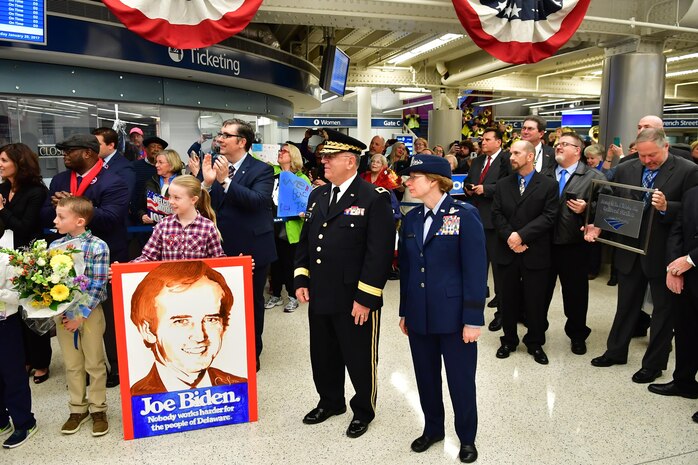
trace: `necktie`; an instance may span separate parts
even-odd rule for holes
[[[542,145],[541,147],[537,152],[535,158],[534,165],[534,169],[535,167],[536,171],[540,172],[542,168]]]
[[[567,170],[563,169],[560,173],[559,186],[559,196],[561,197],[565,187],[567,179],[566,178],[567,174],[568,174]]]
[[[79,175],[78,175],[76,179],[77,181],[77,186],[79,187],[82,181],[83,177]]]
[[[433,212],[432,210],[428,210],[425,215],[424,220],[425,224],[427,220],[428,219],[432,217],[433,217]]]
[[[335,186],[332,190],[333,194],[331,199],[330,202],[330,208],[334,207],[337,203],[340,190],[339,186]]]
[[[232,180],[233,176],[234,177],[236,170],[233,164],[229,164],[228,167],[228,177]]]
[[[425,242],[430,228],[433,222],[433,212],[432,210],[428,210],[425,215],[424,218],[423,239],[423,243]],[[427,220],[431,219],[431,221]]]
[[[522,177],[520,178],[519,187],[520,195],[523,195],[524,192],[526,187],[525,183],[525,179]]]
[[[642,183],[643,187],[649,189],[653,188],[655,178],[659,170],[652,170],[646,169],[643,175]],[[646,205],[647,206],[651,205],[652,192],[645,192],[643,198]]]
[[[487,156],[487,161],[485,166],[479,178],[478,184],[482,184],[485,178],[490,167],[491,160],[491,156]]]

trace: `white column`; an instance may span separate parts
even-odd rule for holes
[[[372,137],[371,128],[371,112],[372,108],[371,101],[371,89],[367,87],[360,87],[356,89],[357,95],[357,138],[368,146]]]

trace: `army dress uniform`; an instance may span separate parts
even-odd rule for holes
[[[297,249],[294,276],[294,288],[309,288],[310,351],[314,383],[320,398],[317,408],[340,412],[345,407],[344,388],[346,366],[356,392],[350,403],[355,419],[368,424],[375,417],[377,353],[382,292],[390,271],[394,248],[395,231],[389,193],[355,176],[336,204],[330,207],[332,183],[316,188],[310,195],[306,220]],[[354,301],[370,309],[369,318],[363,325],[356,325],[351,314]]]

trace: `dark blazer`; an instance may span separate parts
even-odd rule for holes
[[[592,208],[589,204],[591,191],[592,181],[595,179],[606,181],[605,175],[599,171],[589,167],[581,159],[574,173],[570,176],[565,184],[563,193],[558,199],[558,213],[553,232],[553,244],[574,244],[584,242],[584,235],[581,229],[584,225],[586,216],[586,210],[580,214],[575,213],[566,206],[566,194],[571,194],[576,199],[587,201],[587,208]],[[541,172],[557,183],[556,175],[557,163],[555,165],[547,168]]]
[[[636,266],[639,259],[644,275],[649,278],[655,278],[665,275],[666,261],[666,247],[671,226],[678,216],[681,206],[682,195],[691,188],[698,185],[698,165],[670,154],[667,159],[661,167],[654,181],[654,188],[664,193],[668,203],[667,209],[664,215],[655,210],[652,222],[647,255],[640,255],[620,248],[616,250],[615,263],[616,268],[622,273],[627,274]],[[642,187],[643,166],[638,158],[619,165],[615,174],[615,182]],[[626,189],[616,189],[614,194],[626,198],[630,198],[642,201],[643,193],[639,191],[630,191]],[[648,228],[650,215],[648,206],[645,211],[641,228],[640,238],[645,237],[645,232]]]
[[[422,334],[442,334],[462,331],[464,324],[479,326],[484,324],[483,314],[487,288],[487,264],[484,232],[477,208],[447,196],[434,217],[426,238],[423,242],[424,224],[424,207],[420,206],[410,211],[404,218],[400,237],[399,256],[401,273],[399,315],[404,318],[409,330]],[[452,227],[441,231],[445,216],[451,222],[457,217],[458,230],[454,231]]]
[[[257,266],[261,268],[275,261],[277,257],[274,238],[272,192],[274,183],[273,170],[271,166],[248,154],[233,178],[226,194],[221,184],[215,182],[211,190],[212,205],[217,215],[217,224],[223,238],[222,245],[227,256],[252,255]]]
[[[667,253],[666,262],[669,263],[682,256],[689,255],[692,261],[698,265],[698,187],[693,187],[684,194],[680,212],[671,227],[667,245]],[[694,267],[685,273],[686,284],[690,283],[693,286],[698,286],[698,269]]]
[[[478,209],[484,229],[494,229],[491,213],[495,190],[496,183],[501,179],[511,174],[510,152],[502,150],[491,165],[483,181],[483,195],[476,195],[468,196],[468,201]],[[470,169],[466,178],[463,184],[479,184],[479,179],[486,162],[487,156],[483,154],[474,159],[471,164]]]
[[[543,144],[542,146],[543,156],[543,160],[541,172],[545,171],[546,169],[553,168],[557,165],[555,158],[555,149],[548,145]]]
[[[48,190],[43,184],[27,186],[16,192],[11,201],[8,200],[11,187],[10,182],[3,182],[0,186],[0,194],[5,201],[4,207],[0,212],[0,222],[3,230],[12,230],[14,237],[14,247],[17,248],[29,245],[32,240],[38,238],[42,234],[41,217],[41,211],[46,199]]]
[[[124,157],[118,150],[112,157],[104,168],[113,173],[121,177],[125,182],[129,190],[129,198],[132,197],[135,186],[135,181],[136,177],[133,163]]]
[[[294,279],[294,288],[308,287],[310,296],[309,311],[313,314],[351,313],[354,301],[372,310],[380,309],[383,303],[382,292],[390,272],[392,259],[394,255],[395,227],[391,205],[389,191],[381,187],[376,187],[357,176],[334,207],[329,209],[331,183],[326,184],[313,190],[310,195],[306,219],[296,251]]]
[[[128,255],[126,235],[126,221],[129,201],[128,188],[122,178],[108,170],[101,170],[83,195],[92,201],[94,208],[94,215],[88,226],[93,234],[106,242],[110,250],[110,261],[117,261],[124,262],[128,261]],[[49,189],[49,193],[42,209],[41,217],[45,228],[54,228],[53,221],[55,217],[55,209],[51,202],[51,198],[56,192],[63,191],[70,192],[70,178],[71,170],[66,170],[53,177]]]
[[[523,259],[523,265],[529,269],[541,269],[551,266],[551,239],[558,208],[558,183],[538,172],[534,173],[522,196],[519,192],[518,174],[513,173],[497,183],[492,211],[492,219],[499,238],[497,252],[495,256],[496,264],[505,265],[512,263],[517,255],[521,255]],[[524,244],[528,246],[528,250],[520,254],[514,253],[507,244],[507,240],[512,232],[518,232]]]
[[[144,191],[147,180],[157,175],[155,167],[142,159],[132,162],[131,161],[135,177],[134,186],[131,191],[130,200],[130,210],[133,222],[136,224],[142,224],[142,218],[138,214],[139,207],[141,200],[145,195]]]
[[[138,396],[162,393],[168,392],[159,375],[154,363],[152,367],[146,376],[134,384],[131,388],[131,396]],[[246,383],[247,379],[233,375],[212,367],[208,367],[207,371],[211,380],[212,386],[217,386],[241,383]]]

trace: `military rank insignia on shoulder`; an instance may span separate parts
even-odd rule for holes
[[[390,192],[388,190],[380,186],[375,188],[375,191],[381,194],[388,193]]]

